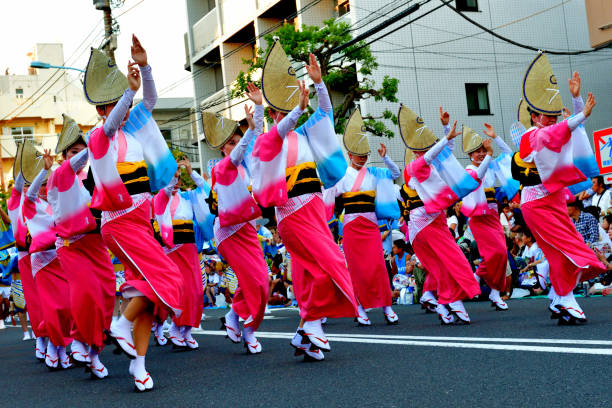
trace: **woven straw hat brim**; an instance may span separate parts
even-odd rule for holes
[[[561,115],[563,107],[562,99],[557,81],[548,59],[544,53],[539,53],[531,63],[528,68],[524,76],[522,92],[523,92],[523,99],[531,109],[539,113],[547,115]]]
[[[425,125],[423,120],[411,110],[404,105],[400,105],[398,116],[400,134],[405,145],[410,149],[416,151],[425,151],[431,148],[438,140],[431,130]]]
[[[21,155],[21,161],[20,165],[22,174],[27,183],[31,184],[36,176],[37,176],[44,167],[43,154],[39,152],[31,141],[28,140],[24,142]]]
[[[92,48],[84,77],[84,81],[83,86],[86,99],[90,104],[97,105],[104,105],[117,102],[128,87],[128,81],[126,77],[117,67],[108,56],[99,50]]]
[[[290,62],[279,41],[276,41],[272,46],[266,58],[262,71],[262,92],[265,99],[269,106],[278,111],[285,112],[290,112],[299,102],[299,92],[296,73]]]
[[[415,159],[416,159],[416,156],[414,152],[410,149],[406,148],[405,150],[404,161],[404,168],[411,162]]]
[[[21,142],[17,144],[17,146],[13,168],[13,180],[16,180],[18,175],[21,170],[21,162],[23,147],[23,143]]]
[[[370,154],[370,146],[367,133],[364,122],[359,109],[356,109],[351,115],[346,126],[343,138],[343,142],[345,147],[348,152],[354,155],[363,156]]]
[[[466,126],[463,126],[462,137],[462,141],[463,149],[464,153],[468,155],[479,149],[483,144],[483,138],[472,129]]]
[[[517,110],[517,120],[526,128],[524,129],[528,129],[532,126],[531,123],[531,116],[528,110],[527,104],[525,103],[523,99],[522,98],[519,102]]]
[[[202,112],[202,116],[203,128],[206,142],[211,148],[218,149],[222,147],[235,133],[238,127],[238,122],[210,112]]]
[[[76,121],[67,115],[63,114],[63,123],[62,130],[58,138],[58,142],[55,151],[58,154],[62,152],[67,149],[75,143],[82,138],[82,133]]]

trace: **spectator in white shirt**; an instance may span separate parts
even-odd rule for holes
[[[594,193],[591,199],[591,205],[599,207],[600,211],[600,215],[604,215],[611,206],[610,199],[611,201],[611,190],[607,188],[606,184],[604,182],[603,176],[598,176],[591,179],[593,185],[592,189]]]

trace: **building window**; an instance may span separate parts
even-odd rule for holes
[[[468,111],[468,115],[491,115],[490,109],[488,91],[488,84],[480,83],[466,83],[465,86],[467,103]]]
[[[224,87],[223,80],[223,73],[221,65],[219,64],[220,65],[215,65],[214,70],[216,91],[220,91]]]
[[[26,140],[33,140],[33,137],[34,131],[33,127],[12,127],[11,130],[11,135],[14,139],[16,143],[23,142]]]
[[[478,1],[476,0],[456,0],[456,7],[458,11],[465,11],[470,12],[479,11],[478,6]]]
[[[16,94],[16,98],[21,99],[23,99],[24,93],[22,88],[16,88],[15,93]]]
[[[172,139],[172,133],[171,129],[160,129],[160,131],[163,137],[166,141],[171,141]]]
[[[337,4],[335,8],[338,14],[338,18],[350,12],[350,1],[348,0],[337,0]]]
[[[338,17],[341,17],[351,11],[351,6],[349,0],[337,0],[336,3],[336,10],[338,13]]]

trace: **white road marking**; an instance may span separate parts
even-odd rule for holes
[[[497,338],[444,337],[424,336],[392,336],[376,335],[328,334],[330,341],[355,343],[437,347],[464,348],[491,350],[503,350],[537,352],[566,353],[600,355],[612,355],[612,348],[599,348],[565,347],[538,345],[501,344],[486,344],[493,342],[524,343],[563,344],[602,345],[612,345],[611,341],[559,339],[527,339],[513,338],[509,339]],[[265,332],[257,332],[258,338],[291,339],[295,333]],[[192,331],[193,334],[214,335],[225,335],[225,331],[214,331],[197,329]],[[474,341],[480,341],[485,343],[478,343]]]

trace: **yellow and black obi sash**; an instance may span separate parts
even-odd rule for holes
[[[192,220],[172,220],[173,232],[173,244],[176,245],[182,244],[195,243],[195,235],[194,228]],[[155,238],[163,247],[165,244],[162,238],[160,230],[159,225],[156,221],[152,220],[152,224]]]
[[[133,195],[147,192],[151,192],[147,170],[147,166],[144,160],[139,162],[123,162],[117,163],[117,170],[128,192],[128,194]]]
[[[537,185],[542,183],[540,176],[535,163],[528,163],[523,161],[520,157],[519,151],[513,154],[511,166],[512,176],[515,180],[520,181],[521,187],[532,186]]]
[[[417,191],[411,188],[404,184],[401,189],[400,193],[402,200],[403,215],[405,219],[408,219],[411,210],[424,206],[424,204],[418,195]]]
[[[213,190],[215,189],[211,189],[209,196],[204,200],[208,203],[210,212],[213,215],[218,216],[218,200],[217,193]]]
[[[342,194],[342,200],[344,209],[346,214],[365,213],[371,212],[375,212],[375,203],[376,191],[373,190],[369,191],[347,192]]]
[[[32,238],[28,230],[27,232],[25,242],[25,246],[21,246],[16,243],[17,250],[20,251],[25,252],[29,252],[29,250],[32,240]]]
[[[321,193],[321,183],[316,170],[316,166],[314,162],[306,162],[293,167],[287,168],[286,171],[287,193],[289,198],[311,193]]]
[[[195,237],[193,221],[191,220],[172,220],[173,230],[173,243],[176,245],[180,244],[195,243]]]
[[[159,225],[157,221],[153,219],[151,219],[152,229],[153,227],[153,233],[154,237],[162,247],[165,245],[162,238],[160,229]]]
[[[497,201],[495,195],[495,188],[485,188],[484,190],[487,202],[488,203],[496,203]]]
[[[88,233],[97,233],[99,234],[101,230],[101,214],[102,214],[101,210],[89,208],[92,215],[96,223],[96,229],[93,230]]]

